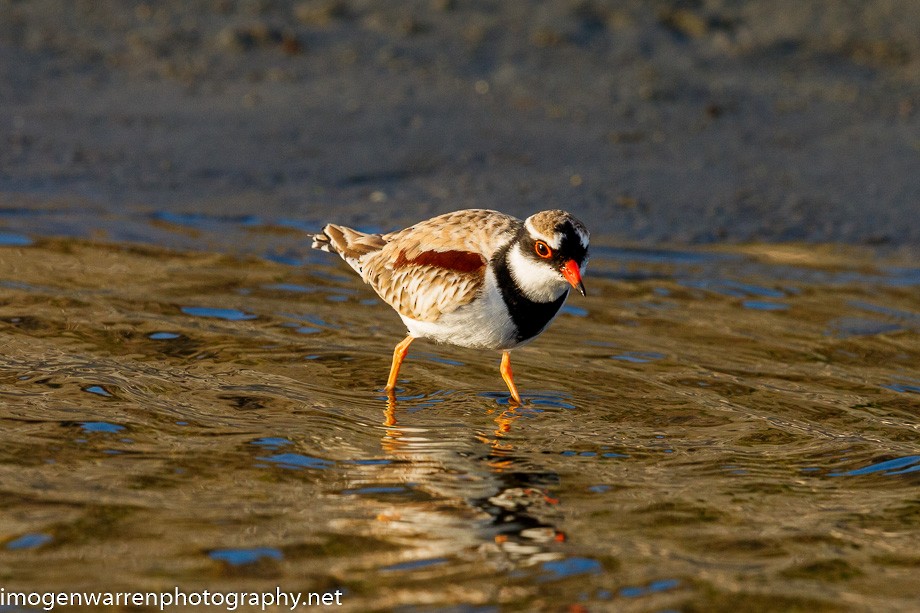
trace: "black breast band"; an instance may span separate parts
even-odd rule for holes
[[[539,334],[556,315],[567,297],[568,291],[564,292],[559,298],[550,302],[535,302],[526,297],[511,274],[507,258],[509,249],[516,245],[518,241],[512,241],[493,255],[492,264],[497,279],[497,283],[512,320],[517,330],[516,340],[520,343],[530,339]]]

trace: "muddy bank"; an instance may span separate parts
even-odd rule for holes
[[[156,242],[155,235],[122,236],[122,214],[254,215],[313,223],[331,217],[346,223],[391,227],[438,212],[469,206],[491,207],[522,215],[539,208],[561,206],[575,211],[599,233],[631,242],[823,241],[907,247],[920,242],[920,62],[920,5],[909,0],[865,3],[783,2],[451,2],[306,1],[76,2],[2,0],[0,12],[0,225],[39,234],[69,233]],[[64,223],[47,209],[65,210],[70,220]],[[102,229],[95,222],[107,216],[113,222]]]

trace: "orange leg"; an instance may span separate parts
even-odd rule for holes
[[[395,347],[393,357],[391,368],[387,384],[385,390],[390,391],[395,389],[397,378],[399,373],[400,367],[408,352],[408,347],[414,339],[411,335],[408,336]]]
[[[505,350],[502,355],[500,370],[502,377],[510,392],[512,398],[516,403],[521,404],[521,399],[516,386],[513,380],[513,375],[510,362],[510,353]]]

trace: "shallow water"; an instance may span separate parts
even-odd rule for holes
[[[513,357],[524,406],[512,408],[498,372],[498,356],[417,342],[405,364],[395,404],[381,394],[393,346],[404,332],[396,316],[334,258],[306,250],[304,229],[259,220],[148,219],[183,248],[172,251],[125,242],[38,238],[13,226],[0,234],[0,477],[0,577],[6,589],[83,589],[342,590],[346,610],[614,610],[618,611],[917,610],[920,539],[920,368],[920,270],[913,264],[814,246],[757,246],[712,250],[626,249],[597,245],[586,279],[588,298],[574,297],[548,332]],[[252,255],[188,250],[209,242],[202,224],[232,224]]]

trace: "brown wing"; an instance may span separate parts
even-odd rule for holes
[[[441,314],[449,313],[473,300],[484,285],[486,267],[494,252],[510,240],[523,222],[515,218],[495,211],[474,209],[445,214],[381,237],[386,243],[382,248],[361,258],[362,276],[382,298],[404,316],[423,321],[435,321]]]

